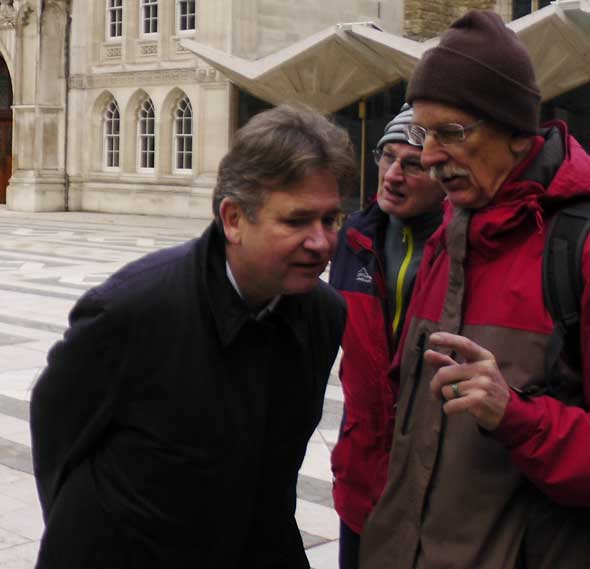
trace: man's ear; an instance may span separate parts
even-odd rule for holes
[[[522,157],[526,156],[532,147],[533,143],[533,137],[527,135],[523,136],[515,135],[510,140],[510,149],[515,156]]]
[[[239,205],[232,198],[226,197],[221,202],[219,211],[225,235],[228,242],[235,245],[239,244],[241,241],[241,221],[244,215]]]

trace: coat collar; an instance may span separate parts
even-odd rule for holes
[[[389,218],[379,207],[376,199],[361,211],[352,215],[346,225],[345,232],[346,244],[354,253],[358,253],[363,250],[374,251],[384,239],[384,234]]]
[[[345,230],[346,245],[356,254],[364,250],[373,252],[382,251],[385,243],[385,236],[388,226],[393,226],[400,234],[405,226],[411,227],[415,238],[425,241],[441,224],[443,215],[442,208],[437,212],[430,212],[408,219],[403,220],[383,212],[375,199],[362,211],[353,215]]]
[[[472,213],[469,230],[470,262],[486,261],[501,253],[506,246],[506,239],[513,239],[516,231],[525,230],[532,228],[540,231],[551,211],[572,199],[590,196],[590,159],[576,141],[567,135],[567,129],[560,123],[553,123],[542,131],[542,137],[537,137],[529,156],[512,172],[489,205]],[[448,211],[445,220],[445,227],[451,217]]]
[[[306,313],[308,309],[307,295],[283,295],[273,311],[256,321],[257,313],[251,312],[246,304],[240,297],[228,278],[226,272],[225,237],[213,221],[200,238],[201,245],[198,259],[199,267],[199,278],[214,320],[216,329],[223,346],[228,347],[236,338],[243,327],[249,322],[256,322],[262,326],[268,325],[273,326],[280,322],[286,324],[292,331],[298,340],[303,344],[306,328]]]

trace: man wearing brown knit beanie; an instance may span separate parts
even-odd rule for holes
[[[456,21],[442,37],[438,46],[426,52],[415,68],[406,96],[415,113],[407,132],[410,143],[423,146],[422,163],[443,186],[448,198],[443,225],[427,244],[391,377],[399,393],[387,487],[363,530],[360,567],[366,569],[570,569],[590,566],[590,415],[590,242],[583,242],[580,275],[580,324],[561,350],[561,334],[546,305],[543,292],[543,252],[549,225],[556,212],[578,198],[590,198],[590,159],[561,121],[538,126],[540,95],[527,49],[494,12],[473,11]]]

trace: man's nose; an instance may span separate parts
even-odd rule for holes
[[[396,159],[387,169],[385,173],[385,177],[388,181],[401,183],[404,179],[404,174],[400,158],[396,158]]]
[[[444,148],[431,133],[427,133],[423,146],[421,156],[421,165],[427,170],[433,166],[448,161],[448,156]]]
[[[318,220],[312,224],[304,242],[305,248],[318,252],[329,252],[332,246],[334,239],[333,237],[334,231],[324,225],[322,221]]]

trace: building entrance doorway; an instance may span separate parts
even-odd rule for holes
[[[12,84],[9,72],[4,59],[0,57],[0,204],[6,204],[6,190],[12,171],[12,111],[13,95]]]

